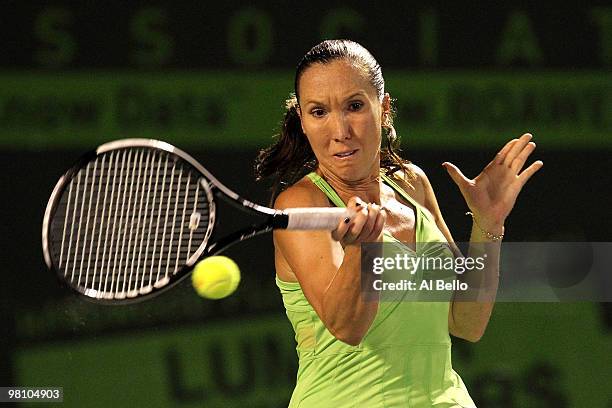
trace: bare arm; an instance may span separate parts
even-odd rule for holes
[[[274,235],[274,245],[297,278],[306,297],[326,327],[337,339],[352,345],[358,345],[367,332],[376,315],[378,308],[378,300],[364,300],[361,291],[361,242],[374,242],[382,240],[382,229],[386,218],[377,206],[369,206],[353,197],[347,205],[357,212],[349,223],[341,222],[336,230],[331,234],[327,231],[289,231],[275,230]],[[322,205],[308,188],[293,186],[278,196],[274,207],[279,209]]]
[[[458,337],[474,342],[481,338],[489,322],[494,304],[494,294],[490,302],[471,302],[459,297],[459,292],[454,295],[449,308],[448,323],[449,331],[453,336]],[[484,247],[488,251],[485,264],[485,268],[481,271],[474,270],[459,276],[460,281],[468,283],[468,287],[476,287],[484,278],[490,283],[492,278],[496,291],[499,273],[499,245],[488,244],[484,246],[478,243],[487,241],[480,230],[474,224],[471,235],[468,256],[473,257],[482,256]],[[425,173],[418,167],[414,166],[423,190],[423,204],[430,212],[434,216],[437,226],[451,245],[456,256],[463,256],[456,245],[449,229],[444,220],[432,186]]]
[[[499,281],[499,261],[501,241],[491,239],[486,233],[498,236],[504,234],[504,223],[512,209],[520,192],[525,184],[544,164],[539,160],[523,169],[527,159],[536,147],[531,134],[525,133],[520,138],[509,141],[487,165],[480,174],[473,179],[469,179],[453,164],[446,162],[442,164],[458,187],[474,217],[474,223],[471,233],[468,255],[475,258],[486,254],[485,267],[481,270],[473,269],[459,278],[467,283],[472,293],[455,292],[449,315],[449,330],[456,332],[459,336],[472,341],[478,341],[484,333],[492,312]],[[474,302],[475,289],[480,297]]]
[[[469,290],[465,292],[455,292],[449,311],[449,330],[457,336],[473,342],[478,341],[484,334],[492,313],[499,283],[499,268],[501,241],[495,242],[486,237],[474,221],[471,232],[468,257],[485,259],[483,269],[474,269],[459,276],[460,281],[467,283]],[[503,235],[503,225],[494,226],[490,225],[486,230],[496,235]],[[473,299],[478,295],[478,300]]]

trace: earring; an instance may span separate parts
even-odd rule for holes
[[[389,119],[389,112],[387,111],[385,112],[384,113],[384,118],[382,124],[383,128],[388,128],[390,126]]]

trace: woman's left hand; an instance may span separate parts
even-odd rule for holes
[[[518,139],[514,139],[508,142],[475,179],[469,179],[452,163],[446,162],[442,164],[446,169],[453,180],[458,186],[468,206],[483,228],[498,226],[502,225],[514,206],[518,195],[527,181],[543,166],[543,162],[538,160],[522,171],[525,162],[536,147],[535,143],[531,142],[532,134],[526,133]]]

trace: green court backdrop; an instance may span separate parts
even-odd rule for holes
[[[52,342],[16,349],[15,367],[19,385],[64,386],[64,402],[66,406],[106,407],[110,406],[185,407],[286,407],[294,382],[296,359],[292,329],[283,314],[222,322],[202,323],[181,329],[151,330],[131,335],[113,335],[73,341]],[[606,408],[612,400],[612,381],[609,375],[612,340],[605,330],[596,304],[585,303],[501,303],[496,305],[488,331],[480,342],[475,344],[454,339],[453,356],[455,370],[460,373],[474,398],[481,407],[575,407]]]

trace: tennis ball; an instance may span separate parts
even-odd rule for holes
[[[201,261],[196,265],[192,274],[192,283],[196,291],[200,296],[211,299],[219,299],[227,297],[235,291],[240,281],[240,271],[238,265],[230,258],[223,256],[212,256]]]

